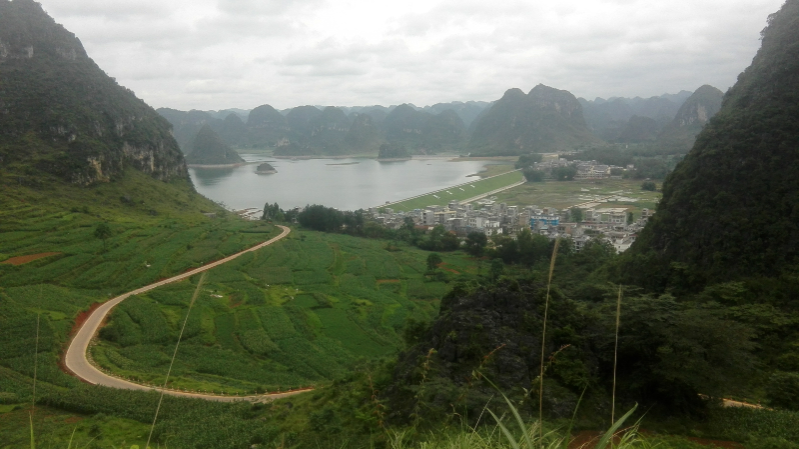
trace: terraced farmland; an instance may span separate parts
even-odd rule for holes
[[[408,318],[428,319],[436,313],[439,299],[449,290],[448,280],[472,276],[477,272],[476,262],[459,253],[443,256],[449,268],[443,279],[425,274],[427,253],[410,247],[394,252],[386,251],[384,242],[340,235],[295,231],[285,240],[212,270],[189,320],[171,381],[173,386],[192,390],[248,393],[300,387],[337,378],[349,372],[359,361],[393,355],[401,346],[403,329]],[[195,284],[187,281],[157,289],[139,297],[129,299],[112,312],[110,322],[101,332],[101,343],[93,348],[94,361],[115,373],[150,383],[162,381],[176,337]]]

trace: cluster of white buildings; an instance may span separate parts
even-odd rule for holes
[[[417,227],[429,230],[439,225],[463,238],[470,232],[482,232],[489,236],[504,234],[514,236],[524,229],[529,229],[534,233],[546,236],[551,239],[562,237],[569,237],[579,251],[590,239],[599,238],[609,241],[620,253],[630,246],[653,212],[643,208],[641,217],[631,222],[627,208],[608,208],[594,207],[582,209],[582,219],[579,223],[574,220],[570,209],[558,209],[550,207],[526,206],[509,206],[505,203],[498,203],[490,199],[478,201],[477,205],[460,203],[453,201],[445,206],[435,205],[407,212],[394,211],[390,208],[373,208],[369,211],[373,220],[391,229],[398,229],[403,226],[407,217],[411,218]]]

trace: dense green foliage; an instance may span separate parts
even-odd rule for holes
[[[383,159],[406,159],[411,157],[411,155],[406,147],[393,144],[381,144],[378,154],[378,158]]]
[[[624,270],[626,281],[662,290],[669,285],[699,287],[709,283],[751,276],[774,276],[794,266],[799,256],[796,243],[799,238],[799,226],[795,217],[799,200],[799,181],[795,175],[799,168],[799,121],[799,77],[799,3],[789,0],[779,12],[770,17],[768,26],[763,33],[762,46],[749,68],[739,76],[737,84],[726,94],[721,110],[701,132],[693,149],[664,182],[663,198],[658,207],[658,212],[630,250]]]
[[[34,0],[0,1],[0,42],[4,43],[0,56],[0,104],[5,112],[0,114],[0,160],[5,170],[14,172],[20,181],[34,186],[42,182],[43,172],[74,183],[89,184],[121,176],[126,166],[131,166],[162,180],[187,177],[187,172],[182,155],[170,133],[169,123],[127,89],[120,86],[91,60],[76,37],[54,22]]]
[[[543,158],[543,155],[539,153],[532,153],[520,155],[518,159],[515,164],[515,169],[521,169],[531,167],[536,163],[542,162]]]

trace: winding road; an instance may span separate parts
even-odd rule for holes
[[[130,296],[137,295],[167,284],[180,281],[228,262],[246,253],[258,250],[285,238],[291,231],[289,227],[279,226],[282,230],[281,234],[263,243],[220,260],[179,275],[160,281],[121,295],[106,302],[93,311],[82,325],[70,342],[64,358],[65,367],[73,374],[87,383],[121,389],[147,391],[155,390],[161,392],[161,388],[142,385],[106,374],[93,365],[87,358],[88,347],[110,311],[116,306]],[[228,396],[187,392],[168,389],[163,389],[164,393],[172,396],[194,398],[224,402],[243,401],[267,401],[304,392],[311,389],[296,390],[280,393],[273,393],[245,396]]]

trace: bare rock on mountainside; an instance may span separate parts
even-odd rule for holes
[[[246,162],[243,158],[222,141],[209,125],[204,125],[200,130],[194,140],[193,146],[193,150],[186,158],[188,163],[192,165],[238,165]]]
[[[8,170],[23,167],[37,169],[73,183],[84,185],[110,180],[122,174],[126,167],[132,167],[162,181],[189,176],[184,159],[170,131],[170,124],[129,90],[120,86],[90,59],[78,38],[56,22],[33,0],[0,1],[0,130],[0,159]]]
[[[708,122],[720,110],[724,94],[718,89],[709,85],[704,85],[699,88],[686,100],[670,123],[663,129],[658,137],[658,144],[662,147],[677,147],[688,151],[694,144],[696,137]]]
[[[542,153],[572,149],[582,145],[595,144],[602,141],[587,128],[582,107],[576,98],[571,93],[539,84],[527,94],[518,89],[511,89],[476,121],[469,146],[474,153],[489,155],[517,155],[531,152]]]
[[[663,186],[663,197],[652,220],[625,256],[626,261],[618,267],[618,276],[628,282],[661,290],[672,287],[691,289],[712,283],[761,276],[778,276],[784,271],[791,271],[799,261],[799,114],[799,0],[788,0],[777,13],[770,16],[762,35],[762,45],[751,65],[738,77],[738,81],[725,95],[720,110],[701,131],[692,150],[666,179]],[[695,124],[700,115],[697,107],[694,114],[686,117],[685,125]]]

